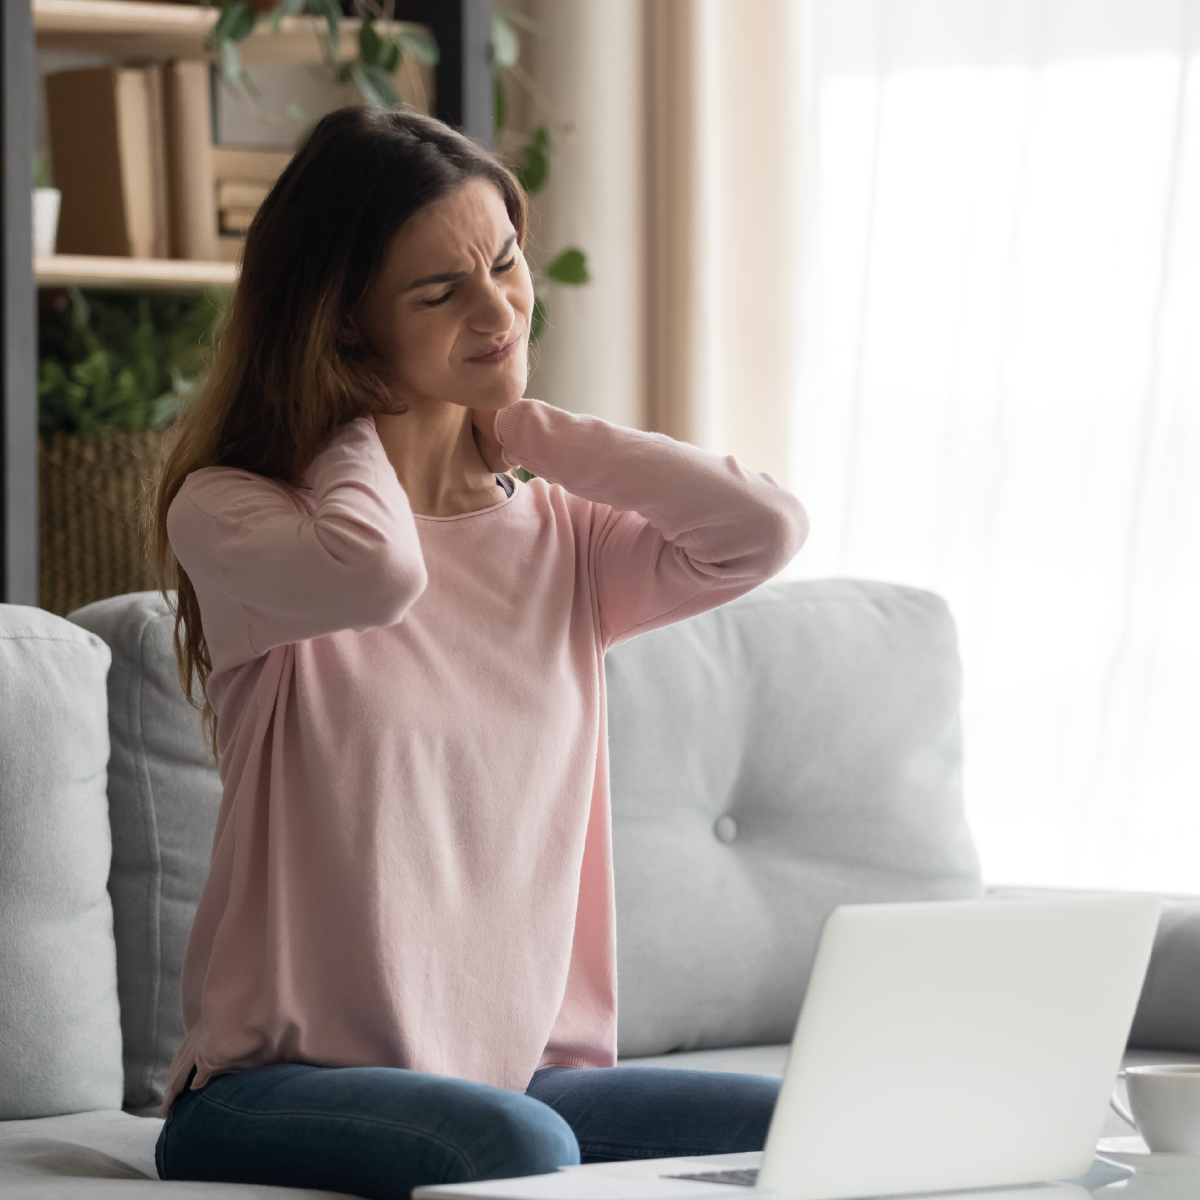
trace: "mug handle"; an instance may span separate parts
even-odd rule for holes
[[[1116,1114],[1136,1131],[1137,1125],[1133,1115],[1126,1106],[1122,1104],[1117,1096],[1115,1083],[1114,1088],[1110,1096],[1110,1106]],[[1117,1079],[1126,1078],[1126,1073],[1124,1069],[1118,1073]]]

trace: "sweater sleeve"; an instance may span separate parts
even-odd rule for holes
[[[189,476],[170,506],[167,524],[171,548],[196,587],[203,611],[206,596],[223,609],[218,624],[227,638],[242,643],[253,657],[274,647],[347,629],[360,630],[399,623],[426,586],[427,576],[411,508],[370,420],[358,419],[338,429],[310,465],[313,513],[306,512],[292,490],[270,479],[232,468],[204,468]],[[206,636],[209,632],[209,613],[205,613]]]
[[[638,633],[703,612],[742,595],[780,571],[796,555],[807,535],[808,521],[801,503],[766,474],[745,471],[732,456],[720,456],[661,435],[619,427],[594,417],[573,414],[538,401],[522,400],[500,411],[494,426],[508,466],[519,466],[599,506],[592,544],[593,567],[601,634],[606,648]]]

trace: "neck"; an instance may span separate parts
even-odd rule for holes
[[[503,491],[484,461],[473,436],[470,410],[455,404],[438,402],[434,404],[413,404],[406,412],[395,414],[377,414],[375,420],[381,442],[416,515],[453,516],[490,506],[503,496]]]

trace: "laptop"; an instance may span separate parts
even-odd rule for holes
[[[788,1200],[827,1200],[1014,1186],[1080,1177],[1089,1170],[1142,986],[1161,907],[1157,897],[1143,895],[1086,896],[854,905],[836,908],[824,926],[765,1147],[760,1153],[594,1164],[564,1171],[610,1177],[620,1200],[640,1200],[633,1181],[647,1182],[646,1200],[674,1193],[748,1199],[747,1188]],[[450,1200],[489,1196],[483,1183],[415,1188],[413,1200]],[[530,1199],[553,1200],[554,1175],[529,1178]],[[517,1180],[506,1181],[505,1200],[524,1195]]]

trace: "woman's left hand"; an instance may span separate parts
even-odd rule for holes
[[[509,469],[503,458],[503,448],[494,436],[494,428],[497,411],[471,409],[474,438],[486,465],[492,472],[503,472]]]

